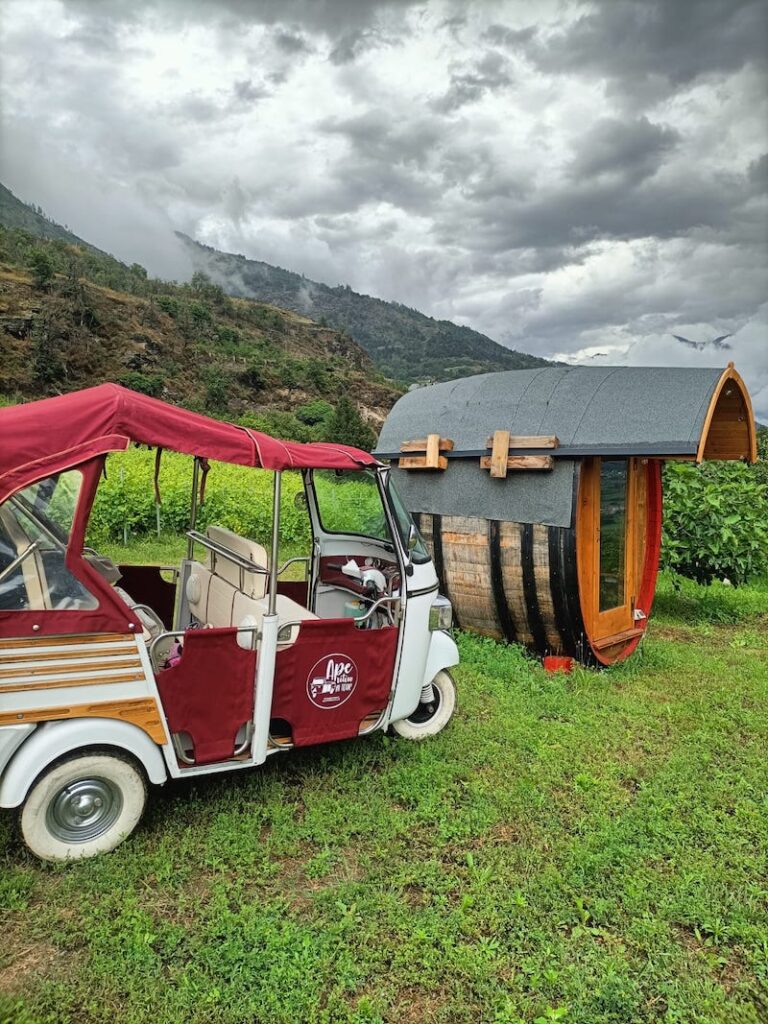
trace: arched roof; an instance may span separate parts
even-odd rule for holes
[[[570,524],[573,495],[573,460],[589,455],[743,459],[756,459],[755,424],[747,388],[731,364],[727,368],[553,367],[479,375],[415,390],[400,398],[384,424],[376,455],[395,458],[402,442],[436,433],[455,442],[446,472],[397,472],[397,484],[412,511],[459,515],[566,526]],[[479,466],[479,456],[486,453],[487,439],[497,430],[507,430],[514,435],[556,435],[558,441],[553,472],[514,472],[505,480],[493,480]]]

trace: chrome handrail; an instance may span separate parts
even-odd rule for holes
[[[220,555],[246,571],[263,575],[269,575],[269,570],[261,566],[259,566],[249,560],[212,540],[194,529],[186,532],[187,537],[193,541]]]
[[[289,559],[278,569],[277,576],[281,575],[291,564],[302,562],[306,564],[307,569],[308,569],[312,559],[308,556],[297,556]]]
[[[385,604],[397,602],[400,603],[402,599],[400,595],[395,596],[385,596],[375,601],[363,616],[357,617],[354,620],[358,625],[367,621],[372,617],[373,613],[377,611],[379,607]]]
[[[158,671],[155,661],[155,650],[160,641],[170,638],[184,637],[188,630],[183,629],[162,632],[150,640],[148,647],[148,654],[154,671]],[[259,626],[234,626],[230,628],[236,629],[236,634],[247,633],[252,633],[256,634],[256,641],[260,637],[261,631]]]

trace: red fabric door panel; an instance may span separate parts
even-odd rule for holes
[[[302,622],[296,642],[286,650],[278,652],[272,709],[272,717],[286,720],[291,725],[294,745],[301,746],[353,737],[358,734],[361,722],[371,713],[386,708],[391,690],[399,630],[395,627],[367,630],[357,628],[351,618],[329,620],[310,620]]]
[[[238,729],[253,718],[256,651],[239,648],[236,639],[237,629],[228,627],[186,631],[184,637],[182,658],[178,664],[159,673],[157,682],[168,724],[172,732],[186,732],[192,737],[196,764],[206,764],[227,759],[233,756]]]

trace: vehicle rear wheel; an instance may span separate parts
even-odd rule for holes
[[[419,705],[409,717],[392,723],[392,729],[401,737],[413,740],[421,740],[437,734],[448,724],[454,713],[456,702],[456,694],[454,681],[448,671],[440,670],[430,684],[431,694],[425,686]]]
[[[26,844],[33,854],[45,861],[60,861],[80,859],[111,851],[134,830],[143,813],[147,797],[147,787],[142,771],[128,758],[112,752],[84,752],[55,763],[36,780],[28,794],[21,812],[21,832]]]

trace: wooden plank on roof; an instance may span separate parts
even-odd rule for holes
[[[426,452],[428,446],[429,438],[416,439],[405,441],[400,445],[400,451],[405,453],[416,452],[422,453]],[[437,437],[439,438],[439,449],[442,451],[452,451],[454,447],[454,442],[450,439],[440,437],[436,434],[432,434],[428,437]]]
[[[554,458],[551,456],[513,456],[509,455],[506,460],[506,470],[523,470],[548,471],[553,469],[554,465]],[[492,462],[493,456],[482,456],[480,459],[480,465],[482,469],[487,469],[492,470]]]
[[[526,449],[557,448],[559,445],[559,440],[557,436],[553,435],[512,435],[508,432],[506,432],[509,439],[508,447],[511,449]],[[502,431],[496,431],[493,437],[488,437],[485,447],[492,448],[494,443],[494,438]]]
[[[421,469],[436,470],[446,470],[448,463],[447,457],[441,453],[453,450],[454,443],[451,439],[443,438],[435,432],[424,439],[409,440],[401,443],[401,451],[407,453],[421,453],[405,455],[399,459],[399,468],[411,470]]]
[[[509,449],[510,435],[509,431],[498,430],[494,434],[492,439],[492,452],[490,458],[490,476],[493,478],[505,478],[507,474],[507,462]]]

